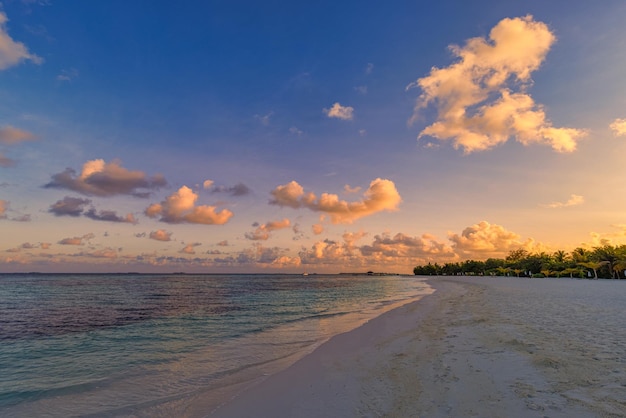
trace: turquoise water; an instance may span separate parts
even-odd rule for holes
[[[194,416],[196,411],[214,408],[244,384],[285,367],[333,335],[349,330],[405,301],[430,292],[426,284],[412,276],[284,275],[0,275],[0,416],[58,416]]]

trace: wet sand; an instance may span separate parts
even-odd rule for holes
[[[428,281],[437,290],[434,294],[389,312],[348,333],[336,336],[300,361],[239,394],[211,413],[210,417],[570,417],[624,417],[626,411],[626,281],[552,279],[439,277]]]

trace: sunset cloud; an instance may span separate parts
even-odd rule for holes
[[[330,118],[336,118],[344,120],[352,120],[354,111],[353,107],[340,105],[337,101],[330,109],[323,109],[324,113]]]
[[[212,190],[213,193],[227,193],[233,196],[242,196],[247,195],[251,193],[249,187],[242,183],[238,183],[233,186],[214,186]]]
[[[537,142],[549,144],[557,152],[570,152],[576,150],[576,141],[587,134],[584,130],[569,128],[555,128],[547,118],[543,106],[537,103],[525,92],[532,83],[530,75],[539,68],[556,39],[546,24],[536,21],[530,15],[521,18],[503,19],[491,31],[488,39],[478,37],[469,39],[463,47],[454,45],[449,48],[458,58],[457,62],[445,68],[433,68],[428,76],[419,79],[406,88],[419,87],[422,92],[418,100],[410,123],[415,122],[423,109],[432,104],[437,109],[437,121],[420,132],[419,137],[429,136],[442,140],[452,140],[454,148],[463,148],[466,153],[488,149],[503,143],[511,137],[525,145]]]
[[[117,215],[117,212],[110,210],[103,210],[97,211],[93,206],[86,210],[86,206],[91,204],[91,200],[66,196],[62,199],[51,205],[48,211],[56,216],[68,216],[77,217],[83,215],[88,218],[94,220],[111,222],[136,224],[138,222],[132,213],[122,216]]]
[[[121,166],[119,160],[108,163],[101,159],[87,161],[83,166],[80,175],[70,168],[52,176],[52,181],[45,185],[46,188],[57,188],[68,189],[89,196],[99,196],[130,195],[144,198],[149,196],[151,190],[155,190],[168,184],[162,175],[157,175],[150,177],[140,171],[131,171]]]
[[[14,145],[26,141],[33,140],[37,138],[31,133],[11,126],[7,125],[0,128],[0,145]]]
[[[278,267],[281,265],[300,265],[299,257],[292,258],[285,254],[286,250],[278,247],[265,247],[259,243],[254,243],[251,248],[244,249],[235,256],[231,255],[224,257],[215,257],[212,261],[215,265],[224,266],[240,267],[245,266],[254,266],[257,268]]]
[[[251,232],[245,234],[245,237],[250,240],[267,240],[271,237],[271,232],[282,229],[289,228],[291,223],[289,219],[285,218],[285,219],[278,221],[271,221],[267,223],[258,226],[255,231]]]
[[[121,223],[125,223],[136,224],[139,222],[131,212],[123,216],[118,215],[116,211],[108,210],[102,210],[98,211],[92,207],[84,213],[84,216],[88,218],[93,220],[110,222]]]
[[[51,205],[48,211],[56,216],[69,216],[76,217],[81,216],[87,205],[91,204],[91,200],[87,199],[77,198],[67,196],[62,199]]]
[[[216,207],[204,205],[196,206],[196,202],[198,198],[198,194],[194,193],[188,186],[182,186],[178,191],[169,196],[165,200],[160,203],[152,204],[146,209],[145,214],[152,218],[159,218],[160,221],[173,224],[180,223],[190,223],[194,224],[219,225],[225,224],[234,214],[226,208],[216,212]]]
[[[421,237],[412,237],[402,233],[398,233],[393,236],[386,234],[375,236],[373,242],[369,245],[360,246],[361,253],[367,257],[373,257],[378,260],[405,258],[420,260],[435,258],[453,258],[455,255],[451,247],[443,243],[438,242],[431,237],[425,236]]]
[[[158,229],[158,230],[150,232],[149,237],[151,239],[159,241],[171,241],[171,239],[172,233],[166,231],[162,229]]]
[[[520,248],[531,249],[536,245],[531,239],[524,242],[520,241],[521,236],[514,232],[506,230],[503,226],[492,224],[486,221],[482,221],[479,223],[471,226],[464,229],[460,235],[449,233],[448,238],[452,242],[452,246],[456,253],[463,258],[470,256],[473,258],[482,259],[488,256],[504,258],[511,250],[515,250]]]
[[[559,208],[575,206],[580,205],[584,203],[584,197],[579,195],[573,194],[571,194],[569,199],[565,202],[553,202],[543,206],[550,208]]]
[[[31,54],[23,43],[14,41],[8,34],[6,26],[8,19],[4,12],[0,12],[0,70],[4,70],[10,67],[17,65],[23,61],[28,60],[36,64],[40,64],[43,60],[35,54]]]
[[[0,200],[0,219],[2,219],[6,218],[6,213],[8,206],[9,202],[8,202],[4,200]]]
[[[271,192],[272,198],[269,203],[283,207],[300,208],[307,208],[314,211],[322,212],[330,216],[332,223],[350,223],[362,217],[383,211],[395,211],[402,200],[394,184],[391,180],[377,178],[371,182],[369,188],[365,191],[363,200],[354,202],[341,201],[336,194],[323,193],[319,198],[311,192],[305,193],[301,185],[294,181],[284,185],[279,186]]]
[[[77,257],[101,258],[108,259],[116,259],[118,256],[118,251],[109,247],[100,249],[89,252],[82,252],[74,255]]]
[[[611,123],[609,127],[613,132],[615,136],[626,136],[626,118],[624,119],[616,119]]]
[[[315,235],[319,235],[323,233],[325,229],[323,225],[321,224],[316,224],[312,225],[312,230],[314,234]]]
[[[196,253],[194,249],[195,247],[203,245],[200,243],[188,243],[190,244],[186,244],[180,251],[180,253],[189,254],[194,254]]]
[[[92,233],[88,233],[80,237],[65,238],[59,241],[58,243],[62,245],[69,245],[80,246],[84,245],[86,241],[88,241],[94,238],[96,236]]]

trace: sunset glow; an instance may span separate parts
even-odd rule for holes
[[[282,5],[245,2],[174,3],[15,1],[0,3],[0,272],[238,272],[333,273],[371,270],[409,274],[417,264],[506,256],[511,250],[548,251],[626,243],[626,186],[623,181],[626,152],[626,94],[624,50],[626,3],[608,0],[600,6],[587,2],[393,2],[383,7],[361,2],[286,2]]]

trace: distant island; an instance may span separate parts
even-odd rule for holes
[[[579,247],[570,252],[563,251],[532,253],[524,249],[513,250],[504,259],[494,258],[489,258],[483,261],[469,259],[461,262],[447,263],[441,265],[437,263],[416,266],[413,271],[415,275],[480,275],[528,277],[537,278],[550,277],[625,279],[626,275],[626,245],[615,246],[607,244],[589,249]]]

